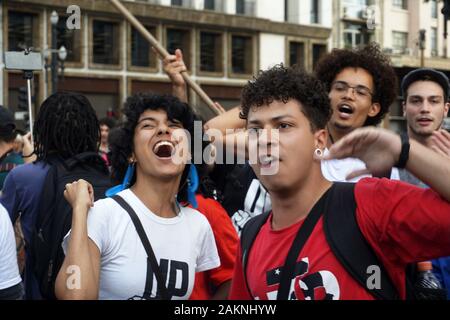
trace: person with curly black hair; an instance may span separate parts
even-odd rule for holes
[[[377,125],[381,122],[398,94],[398,80],[389,57],[382,52],[379,45],[374,42],[366,46],[355,49],[335,49],[320,60],[316,66],[315,73],[318,79],[324,83],[330,96],[333,113],[329,128],[332,138],[335,142],[353,129],[364,126]],[[346,101],[351,102],[350,106],[345,105]]]
[[[367,46],[355,49],[335,49],[320,60],[315,69],[315,73],[318,79],[323,82],[329,93],[333,114],[327,126],[329,136],[328,147],[349,133],[358,128],[378,125],[389,110],[397,95],[398,81],[389,57],[382,52],[378,44],[372,43]],[[344,159],[342,160],[324,161],[322,167],[325,177],[331,181],[345,181],[349,173],[358,169],[362,170],[366,167],[357,159]],[[363,176],[351,178],[354,183]]]
[[[381,128],[358,128],[336,142],[329,150],[328,156],[324,156],[328,135],[326,125],[332,113],[327,91],[319,80],[305,72],[278,66],[262,72],[244,88],[242,96],[242,113],[249,135],[250,154],[257,154],[256,161],[250,163],[258,179],[270,193],[272,210],[251,219],[243,229],[230,294],[231,300],[352,300],[405,299],[410,293],[405,280],[406,266],[411,263],[450,254],[450,183],[448,176],[450,164],[443,155],[428,152],[426,147],[415,141]],[[369,173],[380,174],[395,166],[404,167],[426,181],[431,188],[423,189],[390,179],[364,178],[355,183],[333,183],[324,177],[321,167],[322,160],[349,158],[358,158],[366,165],[365,171],[350,174]]]
[[[100,135],[98,120],[95,111],[87,98],[81,94],[70,92],[58,92],[48,97],[41,105],[34,124],[34,152],[23,156],[29,157],[35,156],[37,161],[14,168],[6,178],[0,202],[7,210],[13,223],[18,219],[20,220],[26,245],[26,260],[24,281],[27,299],[42,299],[40,289],[33,270],[33,262],[30,252],[30,246],[36,219],[39,212],[39,205],[44,183],[53,160],[58,159],[66,160],[83,152],[98,152],[98,146]]]
[[[92,187],[83,179],[66,186],[65,196],[73,209],[72,231],[63,242],[66,257],[57,278],[56,296],[61,299],[188,299],[193,289],[195,273],[213,269],[220,265],[212,230],[206,218],[196,210],[178,204],[187,201],[192,202],[195,170],[193,165],[188,164],[191,154],[188,132],[193,138],[194,115],[189,107],[173,96],[150,94],[135,94],[127,99],[124,111],[126,118],[119,132],[115,132],[115,139],[111,146],[112,176],[124,183],[106,192],[110,198],[93,202]],[[66,271],[72,265],[79,266],[80,284],[78,288],[67,287],[69,275]],[[151,262],[152,250],[155,259]]]

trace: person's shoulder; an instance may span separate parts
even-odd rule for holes
[[[91,208],[90,213],[108,220],[115,219],[117,220],[124,216],[129,216],[126,212],[113,198],[109,197],[105,197],[94,202],[94,206]],[[118,195],[122,197],[129,205],[133,207],[133,204],[128,194],[130,191],[128,189],[118,193]]]
[[[98,200],[94,202],[94,206],[93,206],[92,210],[99,213],[101,212],[113,214],[119,210],[114,210],[119,207],[118,206],[117,202],[111,198],[107,197]]]
[[[18,166],[13,169],[9,174],[13,176],[16,179],[22,179],[20,178],[30,179],[30,176],[36,177],[37,174],[44,174],[44,175],[48,172],[49,168],[49,165],[48,165],[43,162],[32,162],[34,163],[29,163]]]
[[[3,205],[0,204],[0,236],[7,234],[7,232],[13,232],[12,229],[13,231],[12,223],[9,215],[6,209]]]
[[[201,225],[209,225],[209,223],[205,215],[203,214],[199,211],[190,207],[181,207],[180,209],[182,213],[186,218],[187,219],[194,222],[195,223]]]
[[[414,186],[399,180],[392,179],[386,178],[366,177],[361,179],[356,183],[357,188],[358,187],[364,186],[371,187],[388,187],[403,186],[410,187],[414,188]]]
[[[398,198],[406,195],[411,196],[417,195],[416,191],[417,192],[423,192],[425,189],[416,186],[399,180],[394,180],[386,178],[363,178],[356,183],[355,188],[355,194],[357,197],[357,199],[362,198],[373,197],[391,199],[398,199]]]
[[[198,211],[205,215],[210,222],[220,220],[224,218],[229,219],[229,217],[226,211],[222,205],[216,200],[211,198],[205,198],[204,196],[200,195],[196,195],[196,199],[198,204],[198,208],[197,209]]]
[[[9,215],[5,207],[1,204],[0,205],[0,226],[3,226],[5,223],[5,221],[10,221]]]
[[[198,204],[198,211],[202,212],[204,208],[205,209],[210,210],[219,209],[223,208],[220,203],[216,200],[211,198],[207,198],[202,195],[199,194],[195,196]]]

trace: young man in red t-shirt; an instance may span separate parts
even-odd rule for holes
[[[281,66],[277,66],[262,73],[244,88],[242,99],[242,115],[246,119],[249,132],[258,134],[256,146],[267,145],[267,151],[259,154],[258,161],[251,167],[270,194],[272,202],[272,212],[256,236],[247,258],[247,271],[244,276],[241,247],[238,252],[229,299],[276,299],[284,263],[289,250],[299,228],[314,206],[333,185],[322,176],[320,161],[327,143],[327,133],[325,127],[331,115],[330,103],[326,92],[321,83],[308,74]],[[389,131],[375,128],[356,129],[331,146],[327,159],[336,158],[356,157],[364,161],[368,169],[353,174],[358,175],[365,173],[379,174],[387,171],[398,162],[406,162],[406,168],[433,188],[426,191],[394,180],[367,178],[357,182],[354,191],[356,206],[355,215],[359,228],[388,273],[401,298],[406,298],[405,279],[405,268],[407,264],[450,254],[450,179],[450,164],[440,155],[413,141],[408,152],[408,144]],[[374,299],[370,292],[351,276],[336,258],[325,237],[323,222],[321,217],[298,255],[294,276],[291,280],[288,298],[313,300],[330,299]],[[263,174],[273,167],[278,168],[274,175]]]

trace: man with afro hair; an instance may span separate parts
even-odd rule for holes
[[[347,49],[335,49],[319,61],[315,70],[316,77],[325,85],[328,92],[332,109],[332,116],[327,126],[329,136],[328,147],[330,146],[355,129],[367,126],[376,126],[381,122],[397,95],[398,81],[390,60],[381,50],[378,44],[372,43],[367,46],[351,50]],[[350,172],[365,169],[364,164],[357,159],[345,159],[341,160],[323,161],[322,170],[327,179],[333,181],[342,181],[347,179]],[[362,177],[351,177],[355,182]]]

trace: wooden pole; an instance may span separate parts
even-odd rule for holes
[[[152,35],[129,11],[119,0],[110,0],[111,3],[122,13],[132,26],[140,32],[144,38],[146,38],[155,49],[158,53],[163,59],[169,55],[167,51]],[[218,115],[222,113],[221,111],[201,88],[199,85],[190,78],[187,72],[182,72],[181,74],[186,82],[200,97],[214,113]]]

